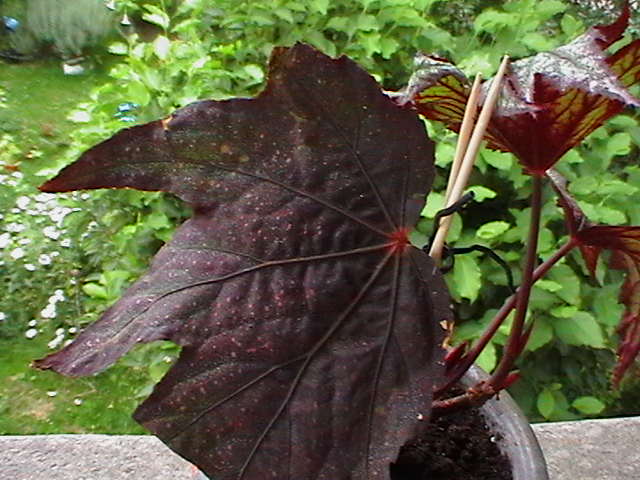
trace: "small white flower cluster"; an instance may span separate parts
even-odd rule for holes
[[[42,310],[40,314],[43,318],[48,319],[52,319],[56,317],[56,304],[61,301],[65,300],[64,292],[58,288],[51,297],[49,297],[47,306]]]
[[[60,205],[58,196],[48,193],[40,193],[34,196],[22,195],[15,200],[15,207],[9,211],[13,221],[8,222],[0,233],[0,249],[8,249],[8,257],[14,261],[20,260],[27,261],[28,251],[25,247],[33,243],[33,239],[26,235],[30,234],[28,226],[38,226],[43,237],[52,241],[58,241],[60,247],[69,248],[72,241],[68,238],[61,238],[64,234],[63,222],[66,216],[81,209]],[[37,264],[48,267],[61,252],[55,251],[37,254]],[[10,186],[18,180],[22,179],[22,173],[14,172],[10,175],[0,175],[0,182]],[[37,270],[36,261],[29,263],[25,263],[24,268],[29,271]],[[78,197],[82,200],[88,199],[88,194],[84,193]],[[36,244],[43,245],[36,238]],[[4,264],[0,259],[0,266]],[[4,218],[1,214],[0,220]],[[29,218],[33,218],[32,223]]]
[[[78,331],[76,327],[71,327],[67,329],[61,328],[56,329],[55,336],[49,343],[48,341],[48,347],[51,349],[56,349],[61,345],[66,346],[72,342],[71,337],[65,340],[66,334],[73,335]]]

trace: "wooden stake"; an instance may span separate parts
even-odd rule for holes
[[[458,173],[456,177],[451,190],[445,207],[448,207],[460,199],[466,186],[485,132],[498,99],[504,75],[509,62],[509,57],[505,56],[487,94],[487,98],[480,113],[467,147]],[[433,243],[430,249],[429,255],[435,260],[436,264],[440,263],[443,249],[452,219],[451,215],[444,218],[440,224]]]

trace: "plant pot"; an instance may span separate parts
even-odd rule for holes
[[[549,480],[545,459],[536,437],[527,419],[510,395],[506,392],[501,392],[498,398],[491,399],[484,404],[480,410],[489,428],[495,435],[497,444],[502,453],[508,457],[512,467],[513,480]],[[488,374],[476,366],[472,366],[460,383],[466,387],[472,386],[483,380],[488,378]],[[206,476],[200,472],[195,480],[209,480]]]
[[[500,449],[509,459],[512,466],[513,480],[549,480],[545,459],[536,437],[527,419],[510,395],[506,392],[501,392],[498,398],[491,399],[484,404],[481,411],[490,429],[496,433],[496,441]],[[474,365],[460,382],[465,386],[471,386],[488,377],[487,373],[478,367]]]

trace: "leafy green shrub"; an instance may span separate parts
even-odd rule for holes
[[[49,160],[50,169],[58,169],[90,146],[130,124],[148,121],[200,98],[227,98],[231,93],[251,95],[259,89],[264,79],[263,65],[273,46],[305,41],[332,55],[347,53],[375,75],[389,89],[405,84],[416,52],[424,49],[450,58],[467,71],[490,75],[505,52],[517,58],[564,43],[583,30],[582,11],[558,0],[493,2],[381,0],[244,2],[191,0],[183,2],[123,2],[119,7],[157,26],[160,34],[148,44],[134,34],[111,44],[109,50],[123,60],[111,70],[112,82],[93,91],[91,102],[77,106],[70,118],[79,124],[67,156]],[[532,312],[539,320],[520,368],[531,382],[514,386],[514,394],[533,418],[563,419],[619,412],[617,395],[610,392],[607,377],[594,375],[614,363],[613,341],[621,308],[613,294],[601,294],[585,280],[588,275],[579,257],[573,254],[533,293]],[[73,286],[65,269],[56,270],[47,281],[66,292],[77,292],[74,302],[80,326],[95,318],[145,267],[152,253],[169,238],[175,224],[188,213],[170,197],[132,192],[93,192],[66,200],[68,208],[82,208],[67,216],[63,225],[79,256],[67,260],[79,273]],[[572,191],[592,219],[614,223],[640,223],[634,206],[640,199],[637,168],[629,161],[636,155],[640,137],[637,116],[623,116],[592,134],[584,146],[569,153],[562,163],[562,173],[572,181]],[[507,260],[518,276],[526,212],[524,180],[509,155],[483,150],[472,180],[478,199],[463,217],[456,217],[450,241],[459,246],[478,242],[491,247]],[[463,323],[454,337],[459,341],[474,338],[508,292],[504,272],[490,260],[476,253],[458,259],[449,278],[449,287],[459,303],[457,314]],[[413,240],[423,244],[431,232],[432,218],[441,202],[446,170],[453,155],[455,136],[437,124],[429,124],[430,133],[437,142],[437,164],[441,171]],[[543,257],[564,241],[560,214],[553,198],[546,198],[540,248]],[[500,333],[480,363],[490,370],[506,336]],[[11,283],[13,291],[20,290],[26,281],[21,260],[3,268],[21,272]],[[38,301],[29,299],[42,310],[53,291],[35,284]],[[124,101],[139,105],[127,119],[114,116]],[[614,271],[605,278],[613,293],[623,280]],[[25,332],[35,312],[24,316],[17,331]],[[5,207],[9,212],[24,192],[15,194]],[[14,211],[8,224],[23,219],[24,213]],[[4,309],[7,316],[19,308],[17,302]],[[8,253],[19,247],[4,248],[5,262],[13,261]],[[116,248],[104,249],[105,239],[115,240]],[[613,173],[623,173],[628,183],[614,180]],[[509,217],[494,217],[508,205]],[[29,252],[30,264],[44,252]],[[9,232],[13,242],[20,242],[19,232]],[[535,361],[541,357],[551,358],[550,362]],[[567,333],[567,325],[579,327]],[[595,396],[600,404],[587,399]]]

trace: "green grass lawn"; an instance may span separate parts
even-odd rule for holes
[[[89,100],[89,94],[92,88],[109,80],[105,70],[108,65],[98,66],[84,75],[74,76],[64,75],[59,60],[49,59],[36,62],[17,64],[0,63],[0,88],[4,89],[6,108],[0,109],[0,132],[12,135],[24,154],[20,167],[24,174],[32,173],[33,169],[52,161],[52,157],[61,153],[68,144],[68,135],[75,125],[66,118],[68,113],[77,103]],[[36,161],[28,157],[31,150],[38,150],[42,152],[40,159]]]
[[[88,378],[67,378],[50,371],[40,371],[30,368],[30,362],[48,352],[44,335],[39,335],[43,340],[20,338],[0,341],[1,358],[0,367],[0,434],[92,433],[145,433],[130,417],[139,400],[135,397],[146,377],[145,370],[116,366],[97,376]]]

